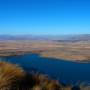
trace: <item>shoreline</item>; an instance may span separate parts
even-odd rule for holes
[[[29,52],[25,51],[17,51],[15,52],[9,52],[8,54],[6,53],[7,54],[3,53],[5,54],[0,54],[0,57],[9,57],[18,56],[26,54],[37,54],[44,58],[53,58],[54,59],[68,61],[78,63],[90,63],[90,60],[81,60],[69,59],[57,57],[49,56],[45,56],[40,53],[44,51],[27,51]]]
[[[85,63],[88,62],[86,63],[90,62],[90,42],[85,41],[81,42],[80,41],[76,42],[65,42],[49,41],[44,41],[30,40],[32,41],[26,40],[28,41],[22,40],[24,41],[19,40],[19,41],[14,40],[11,40],[7,41],[0,41],[0,56],[6,57],[11,56],[15,56],[22,55],[26,53],[39,54],[40,54],[40,56],[48,58],[65,59],[63,60],[75,62]]]

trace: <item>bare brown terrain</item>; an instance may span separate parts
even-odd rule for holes
[[[90,41],[85,41],[69,42],[56,41],[46,40],[42,41],[44,40],[7,40],[5,41],[0,41],[0,56],[5,56],[20,55],[26,53],[37,53],[44,57],[47,57],[61,59],[75,61],[86,62],[90,60]]]

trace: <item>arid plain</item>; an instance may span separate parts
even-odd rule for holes
[[[39,54],[43,57],[55,58],[60,59],[68,60],[73,61],[85,62],[89,62],[90,58],[90,41],[73,41],[75,42],[69,41],[65,41],[49,40],[4,40],[2,41],[1,39],[0,44],[0,56],[8,56],[19,55],[27,53],[35,53]]]

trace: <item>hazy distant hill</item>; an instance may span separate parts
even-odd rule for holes
[[[39,37],[30,35],[0,35],[0,40],[35,40],[39,39]]]
[[[59,39],[63,40],[68,36],[62,36],[64,35],[60,36],[58,36],[54,35],[56,36],[52,35],[0,35],[0,40],[59,40]]]
[[[62,37],[62,38],[59,38],[56,40],[61,41],[65,41],[63,42],[68,41],[72,41],[70,42],[77,41],[90,41],[90,34],[81,34],[79,35],[67,35]],[[65,38],[63,38],[63,37],[64,37]]]
[[[53,40],[66,41],[85,41],[86,39],[86,41],[90,40],[90,34],[82,34],[78,35],[56,35],[58,36],[54,35],[56,36],[50,35],[51,36],[47,35],[40,35],[42,36],[38,35],[36,36],[34,35],[0,35],[0,40]]]
[[[90,34],[82,34],[84,35],[79,35],[73,36],[69,39],[73,40],[90,40]]]

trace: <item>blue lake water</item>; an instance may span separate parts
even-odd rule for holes
[[[0,59],[6,61],[11,62],[17,64],[18,64],[24,68],[25,70],[30,71],[30,69],[34,68],[35,69],[45,74],[46,74],[51,77],[55,79],[57,79],[64,83],[69,83],[67,84],[71,83],[75,83],[79,81],[84,82],[90,82],[90,63],[81,63],[73,62],[62,60],[55,59],[51,58],[47,58],[41,57],[37,54],[26,54],[24,55],[17,56],[7,57],[2,58]]]

